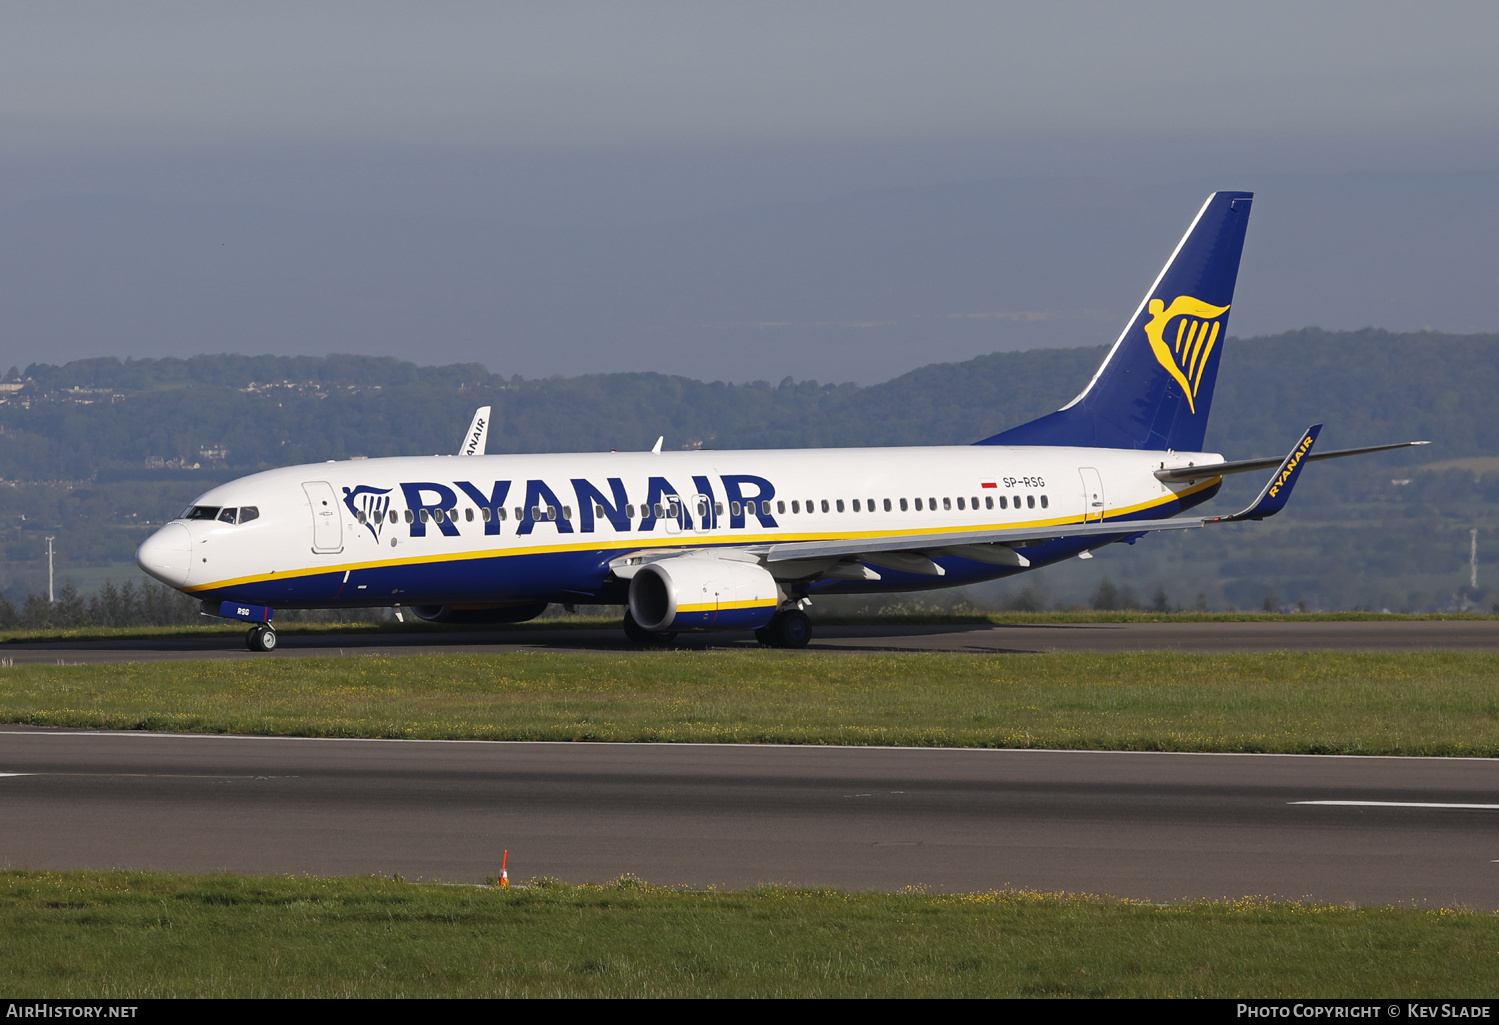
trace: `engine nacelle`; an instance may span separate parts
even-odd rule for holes
[[[757,629],[769,623],[780,603],[779,589],[772,575],[758,564],[720,558],[708,553],[692,553],[659,560],[640,567],[629,582],[629,607],[636,624],[648,631]]]
[[[501,605],[463,605],[415,606],[410,609],[418,618],[430,622],[477,625],[525,622],[542,614],[548,606],[548,602],[528,602],[523,604]]]

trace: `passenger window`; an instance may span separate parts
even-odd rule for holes
[[[836,501],[836,511],[841,513],[844,512],[844,501],[840,499]],[[826,512],[826,502],[824,502],[824,509]]]
[[[631,504],[627,504],[625,508],[627,519],[634,519],[636,514],[635,507]]]
[[[745,511],[747,515],[757,515],[757,507],[756,502],[750,501],[745,504]],[[766,512],[768,512],[768,503],[767,505]]]
[[[979,500],[976,496],[971,499],[971,508],[975,511],[979,509]],[[960,508],[962,508],[961,499],[960,501]]]
[[[889,513],[892,509],[892,504],[890,499],[887,498],[883,500],[883,510]]]
[[[904,512],[908,510],[908,500],[904,497],[899,499],[899,505],[900,511]]]
[[[1021,498],[1018,494],[1013,496],[1013,506],[1017,509],[1021,508],[1022,503]]]
[[[523,507],[514,507],[514,516],[517,521],[522,521],[525,517],[525,511]]]
[[[547,519],[550,521],[555,521],[558,517],[558,511],[557,507],[548,506],[546,512]]]
[[[948,497],[944,497],[942,501],[944,511],[951,511],[952,507],[952,500]]]
[[[937,507],[937,502],[935,498],[928,498],[929,507],[931,511],[936,511]]]
[[[1044,509],[1048,508],[1049,504],[1047,495],[1042,494],[1040,498],[1041,507]]]
[[[916,511],[923,511],[923,503],[922,499],[918,497],[914,501],[914,507]]]
[[[492,515],[490,507],[485,507],[480,510],[480,515],[483,522],[490,522]]]
[[[1026,498],[1026,503],[1028,508],[1035,508],[1035,501],[1034,496],[1027,495]]]
[[[496,514],[499,521],[505,521],[507,517],[507,510],[503,507],[498,507],[496,510]]]
[[[440,508],[432,510],[432,517],[435,522],[440,523],[444,522],[445,518],[445,511]]]
[[[365,514],[362,510],[357,510],[355,513],[355,518],[357,523],[362,524],[366,523],[367,518]],[[221,515],[221,519],[225,518]]]
[[[809,514],[815,512],[815,502],[809,499],[806,503],[806,509]],[[826,501],[824,499],[823,506],[824,513],[827,509]]]
[[[732,516],[738,516],[742,515],[743,509],[741,503],[737,501],[730,502],[730,512]]]
[[[425,509],[421,509],[418,514],[420,521],[424,523],[429,520],[429,512]]]
[[[991,511],[994,507],[994,500],[992,496],[985,496],[985,508]]]
[[[791,508],[793,513],[800,513],[800,503],[796,500],[791,501]]]
[[[1006,496],[999,496],[999,502],[1000,508],[1003,510],[1008,508],[1008,502]]]
[[[719,502],[714,502],[714,508],[715,516],[721,516],[723,513],[723,503]],[[754,503],[749,503],[748,507],[750,512],[753,513],[754,509],[753,508]]]
[[[571,507],[565,504],[562,508],[562,518],[570,521],[573,517],[573,513]]]
[[[852,512],[860,512],[861,510],[860,500],[854,499],[852,502]]]
[[[777,501],[777,512],[783,515],[786,511],[786,506],[784,501]]]
[[[961,496],[957,498],[957,506],[960,511],[964,510],[965,506],[965,499]]]
[[[471,508],[465,508],[464,515],[466,521],[471,522],[474,520],[474,510]]]
[[[871,499],[867,500],[867,505],[868,511],[872,512],[876,511],[875,499]],[[888,505],[888,499],[887,501],[887,507]]]
[[[662,504],[657,503],[652,506],[654,515],[658,519],[663,517],[665,514],[665,510]]]

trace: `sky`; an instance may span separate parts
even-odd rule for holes
[[[0,7],[0,364],[221,352],[364,352],[434,362],[475,362],[525,376],[645,369],[724,379],[880,380],[928,362],[1040,346],[1109,343],[1206,194],[1216,187],[1258,191],[1232,331],[1255,335],[1304,326],[1499,331],[1499,311],[1487,298],[1499,237],[1499,90],[1488,53],[1499,22],[1494,4],[906,3],[9,3]]]

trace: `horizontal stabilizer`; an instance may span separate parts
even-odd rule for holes
[[[1260,458],[1158,469],[1152,473],[1157,479],[1167,482],[1193,481],[1212,477],[1260,470],[1277,466],[1283,461],[1281,457]],[[1431,443],[1425,440],[1328,451],[1305,456],[1305,461],[1310,462],[1392,450],[1401,448],[1426,445]]]

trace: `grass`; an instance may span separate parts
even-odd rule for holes
[[[870,612],[848,613],[814,605],[810,615],[817,624],[850,626],[871,625],[1030,625],[1100,623],[1347,622],[1384,621],[1494,620],[1499,616],[1475,613],[1310,612],[1306,613],[1114,611],[1079,609],[1040,612],[928,611],[889,613]],[[437,633],[514,632],[579,629],[618,629],[622,610],[619,615],[563,614],[516,624],[465,626],[427,623],[413,617],[404,623],[390,621],[339,623],[277,623],[278,632],[289,635]],[[201,624],[158,627],[111,627],[91,626],[37,629],[0,629],[0,644],[185,638],[217,634],[242,635],[248,626],[205,617]]]
[[[507,890],[404,883],[396,880],[0,871],[0,986],[11,998],[577,996],[941,997],[994,996],[1492,998],[1499,990],[1499,916],[1464,911],[1243,901],[1160,905],[1085,896],[1008,891],[983,894],[866,893],[778,888],[732,891],[663,889],[626,877],[604,886],[548,883]]]
[[[0,668],[0,721],[53,726],[308,736],[593,741],[719,742],[1474,756],[1499,756],[1499,654],[1459,652],[1387,654],[1309,653],[1198,655],[1176,653],[975,655],[714,650],[706,651],[578,652],[241,660]]]

